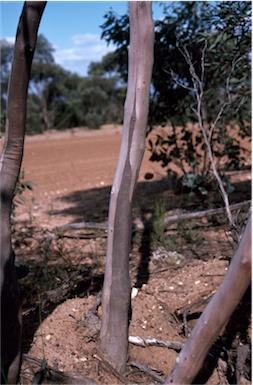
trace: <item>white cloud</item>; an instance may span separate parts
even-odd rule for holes
[[[107,43],[101,39],[99,35],[93,34],[81,34],[72,36],[71,41],[73,45],[69,48],[65,49],[59,49],[59,47],[55,47],[54,55],[56,63],[60,64],[64,68],[73,72],[76,72],[81,75],[86,75],[87,73],[88,65],[93,61],[101,61],[102,57],[108,53],[108,52],[113,51],[113,46],[107,46]]]
[[[2,39],[4,40],[8,43],[10,44],[14,44],[15,42],[15,37],[6,37]]]

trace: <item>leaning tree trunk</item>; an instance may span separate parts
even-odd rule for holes
[[[189,338],[181,351],[171,372],[165,382],[166,385],[173,384],[177,385],[184,384],[191,384],[194,379],[202,367],[205,358],[212,345],[236,308],[250,284],[251,278],[251,250],[252,244],[251,233],[252,229],[251,222],[251,213],[246,226],[233,257],[227,273],[223,281],[215,295],[205,309],[195,326]]]
[[[1,220],[0,225],[1,278],[1,383],[7,383],[11,384],[16,383],[18,377],[20,364],[21,336],[21,309],[19,288],[16,275],[14,263],[15,258],[11,243],[11,225],[10,218],[14,193],[20,170],[22,160],[25,129],[26,111],[26,103],[28,86],[32,61],[36,42],[38,28],[46,3],[47,2],[36,2],[31,1],[25,3],[22,11],[17,30],[11,74],[9,82],[5,139],[0,162],[0,216]]]
[[[109,213],[107,249],[106,265],[102,299],[102,323],[100,335],[100,347],[105,358],[119,371],[124,371],[126,366],[128,347],[128,331],[130,299],[129,254],[131,242],[132,200],[144,152],[149,102],[149,94],[153,63],[154,28],[151,13],[152,9],[151,2],[129,2],[130,24],[130,41],[129,56],[128,85],[124,111],[124,118],[123,133],[119,157],[111,193]]]

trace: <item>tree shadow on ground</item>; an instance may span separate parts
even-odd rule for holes
[[[66,207],[67,203],[70,206],[62,209],[50,210],[50,215],[69,216],[74,217],[74,221],[93,221],[102,222],[107,221],[108,217],[109,204],[111,187],[110,185],[105,187],[86,190],[76,191],[70,194],[64,196],[57,199],[58,202],[63,202]],[[143,211],[148,212],[152,211],[152,208],[157,199],[159,199],[165,192],[170,193],[173,197],[171,180],[168,178],[161,179],[163,180],[148,182],[138,182],[133,203],[133,216],[140,215]]]
[[[141,238],[139,252],[141,257],[136,279],[136,287],[141,287],[143,283],[148,283],[149,273],[148,269],[151,251],[152,217],[156,203],[163,201],[166,211],[181,209],[192,211],[206,210],[210,208],[223,207],[224,205],[219,192],[211,193],[207,196],[196,196],[192,198],[189,193],[184,193],[180,182],[174,173],[172,175],[159,180],[140,182],[137,185],[133,203],[133,220],[140,220],[144,225],[144,229],[141,234]],[[108,219],[108,215],[111,185],[101,188],[96,188],[85,191],[77,191],[59,198],[58,201],[64,202],[64,206],[68,205],[68,207],[51,211],[51,215],[62,216],[72,216],[74,222],[79,222],[83,221],[99,223],[105,223]],[[240,182],[234,184],[235,190],[230,195],[230,202],[233,203],[251,199],[251,180],[245,180],[241,172]]]
[[[133,202],[133,220],[140,220],[144,225],[144,229],[141,234],[141,238],[139,250],[141,257],[136,284],[139,288],[143,283],[147,283],[149,275],[148,267],[151,250],[152,217],[156,203],[163,202],[165,206],[166,211],[174,211],[178,209],[182,209],[186,211],[195,211],[206,210],[212,208],[225,207],[219,192],[211,193],[207,196],[199,196],[191,197],[189,193],[184,193],[181,183],[174,173],[160,180],[138,182]],[[111,185],[101,188],[96,188],[85,191],[77,191],[59,198],[58,201],[63,202],[65,207],[56,210],[50,211],[51,215],[61,216],[66,217],[71,216],[74,222],[80,222],[84,221],[88,222],[103,223],[107,222],[108,216]],[[234,190],[229,196],[231,204],[251,199],[251,180],[245,179],[243,171],[238,173],[240,182],[234,183]]]
[[[219,192],[211,193],[207,196],[195,195],[193,198],[189,193],[185,193],[178,179],[174,175],[171,177],[167,177],[160,180],[140,182],[137,185],[133,203],[133,219],[139,218],[143,220],[143,215],[153,212],[155,204],[160,201],[164,202],[167,211],[179,209],[190,210],[204,210],[217,207],[223,207],[224,205]],[[107,187],[95,188],[88,190],[82,190],[76,191],[61,197],[57,198],[57,202],[64,202],[64,208],[59,208],[49,211],[50,215],[65,217],[69,216],[73,216],[73,222],[85,221],[104,222],[108,220],[108,215],[111,186],[105,186]],[[229,196],[231,204],[251,199],[251,180],[243,180],[233,184],[235,189]]]

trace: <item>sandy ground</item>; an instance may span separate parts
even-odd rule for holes
[[[23,342],[24,360],[21,373],[21,384],[31,384],[36,373],[46,366],[44,383],[92,383],[87,377],[99,384],[117,384],[122,382],[97,357],[101,355],[97,348],[101,306],[98,310],[98,328],[94,327],[94,318],[91,323],[83,316],[95,303],[97,294],[102,287],[106,250],[106,231],[82,230],[75,232],[67,232],[53,239],[49,245],[46,241],[50,231],[57,226],[79,221],[107,222],[109,197],[121,142],[121,126],[106,126],[97,131],[75,129],[64,132],[53,132],[26,138],[23,166],[25,179],[33,181],[33,191],[25,193],[26,201],[17,207],[15,221],[15,249],[18,261],[28,266],[30,271],[27,277],[20,281],[23,298],[24,335]],[[233,249],[224,221],[224,217],[203,219],[178,226],[172,225],[166,230],[166,250],[150,250],[146,232],[134,236],[130,259],[131,286],[136,288],[132,306],[132,318],[130,324],[130,334],[144,338],[151,337],[170,341],[185,342],[189,332],[206,304],[215,292],[228,268]],[[200,199],[193,203],[186,194],[175,193],[165,171],[160,166],[149,161],[149,153],[146,149],[141,169],[133,211],[134,219],[148,220],[154,211],[155,204],[162,199],[165,203],[167,211],[172,214],[188,210],[199,210],[215,204],[215,200],[203,203]],[[163,378],[170,372],[177,356],[177,350],[158,347],[139,347],[129,343],[129,362],[137,361],[146,365]],[[160,383],[151,376],[129,364],[125,379],[126,383]],[[217,384],[227,380],[229,374],[216,363],[207,377],[199,383]],[[240,173],[237,200],[249,199],[251,173]],[[244,342],[236,332],[236,344],[249,345],[248,319],[244,309],[244,318],[237,323],[238,329],[243,328],[247,330],[248,336]],[[240,377],[240,384],[250,384],[245,375]],[[153,178],[147,182],[145,178],[146,173],[153,173]],[[236,354],[229,350],[230,358],[236,360]],[[224,342],[223,349],[229,349]]]

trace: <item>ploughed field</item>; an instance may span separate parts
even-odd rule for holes
[[[26,181],[33,181],[33,190],[24,192],[25,201],[16,207],[14,219],[14,244],[17,261],[30,269],[28,275],[20,280],[23,302],[23,346],[24,358],[21,373],[21,384],[31,384],[36,374],[40,371],[44,373],[43,383],[90,383],[87,377],[100,384],[141,383],[159,383],[170,372],[178,353],[178,346],[171,348],[156,346],[138,346],[130,341],[128,371],[120,378],[102,361],[97,346],[101,313],[100,305],[91,320],[87,315],[97,301],[102,286],[106,251],[106,231],[104,227],[96,228],[96,224],[107,223],[110,191],[120,147],[121,126],[105,126],[97,131],[75,129],[62,132],[51,132],[26,138],[23,166]],[[228,268],[234,247],[227,227],[225,214],[206,216],[197,219],[173,222],[164,231],[159,228],[159,217],[205,210],[223,206],[218,194],[211,194],[206,200],[200,197],[190,198],[189,194],[181,191],[177,179],[168,175],[160,165],[149,161],[150,153],[146,150],[140,172],[133,208],[133,222],[144,224],[144,230],[134,232],[130,257],[130,270],[132,286],[132,316],[129,329],[130,335],[180,343],[184,343],[198,317],[216,290]],[[221,338],[217,340],[208,358],[211,369],[198,382],[211,384],[230,383],[250,384],[250,299],[246,298]],[[228,175],[236,190],[231,196],[232,203],[244,201],[251,197],[251,171],[243,170]],[[88,221],[92,227],[64,230],[61,226]],[[239,223],[243,223],[247,215],[248,205],[237,211]],[[144,366],[152,370],[148,375]]]

